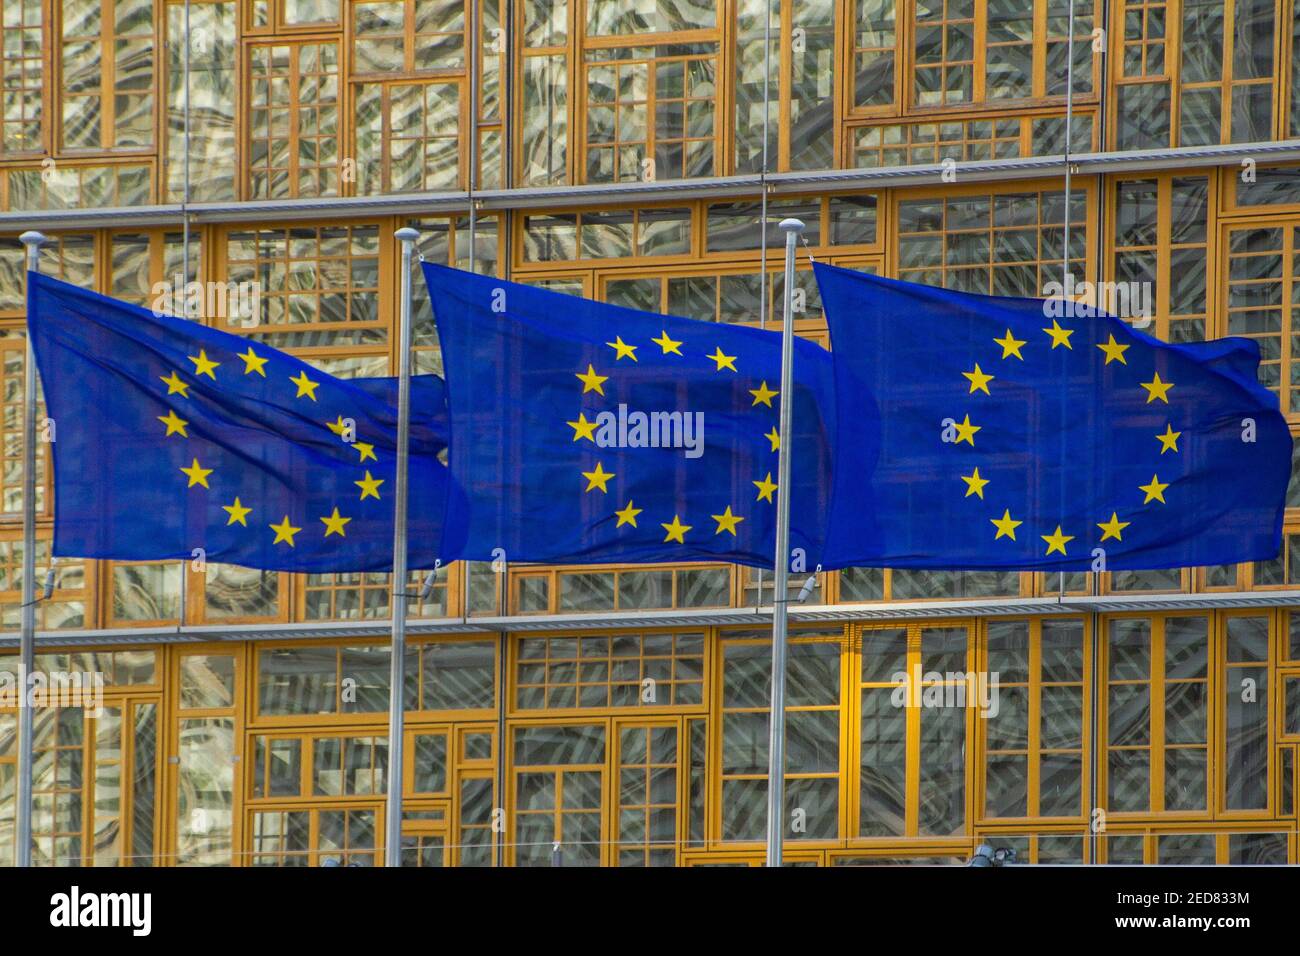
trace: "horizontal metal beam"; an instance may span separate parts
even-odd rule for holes
[[[136,226],[140,228],[171,225],[179,228],[182,221],[183,210],[179,204],[163,204],[132,207],[82,208],[51,210],[32,210],[0,212],[0,231],[19,231],[31,229],[45,231]]]
[[[951,165],[934,164],[858,169],[790,172],[769,174],[767,181],[775,194],[805,192],[811,188],[836,189],[851,187],[872,188],[951,184],[953,174],[962,183],[990,182],[1047,177],[1063,173],[1066,157],[1057,155],[1014,159],[960,162]],[[1186,169],[1228,165],[1236,166],[1246,159],[1265,164],[1300,160],[1300,139],[1275,142],[1196,147],[1071,154],[1069,161],[1073,175],[1155,172],[1170,169]]]
[[[374,217],[466,214],[472,203],[481,213],[519,209],[571,209],[670,201],[739,198],[760,193],[764,180],[756,174],[683,180],[517,188],[474,192],[454,191],[366,196],[189,204],[190,224],[265,223]],[[1009,159],[891,167],[770,173],[765,179],[772,195],[789,195],[830,190],[874,189],[942,184],[954,173],[962,183],[993,183],[1062,175],[1065,159],[1060,155]],[[1300,139],[1276,142],[1076,154],[1069,157],[1074,175],[1154,172],[1240,164],[1244,159],[1266,164],[1300,161]],[[0,232],[29,229],[70,230],[116,226],[179,226],[185,211],[178,203],[127,208],[13,211],[0,213]]]
[[[888,602],[790,607],[791,625],[864,621],[943,619],[1125,613],[1157,613],[1283,607],[1300,607],[1300,589],[1269,592],[1221,592],[1190,594],[1140,594],[906,602]],[[407,630],[412,636],[487,634],[561,633],[578,631],[731,626],[765,627],[771,623],[771,608],[752,608],[611,612],[607,613],[509,616],[409,620]],[[37,632],[37,646],[45,648],[104,645],[149,645],[182,643],[387,638],[392,622],[376,620],[364,622],[339,622],[115,628]],[[0,636],[0,648],[17,647],[17,635]]]

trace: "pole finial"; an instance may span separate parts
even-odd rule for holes
[[[22,233],[19,238],[26,248],[27,265],[28,271],[39,271],[39,255],[41,247],[49,240],[45,234],[35,230],[29,230]]]
[[[394,235],[399,240],[403,242],[414,242],[418,240],[420,235],[419,231],[411,227],[404,227],[397,230]]]
[[[788,218],[782,220],[779,224],[780,229],[787,232],[802,233],[806,227],[802,220],[795,218]]]

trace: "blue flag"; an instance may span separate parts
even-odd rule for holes
[[[425,263],[424,271],[438,328],[449,397],[449,469],[471,504],[448,512],[448,556],[526,562],[577,563],[721,560],[761,567],[773,566],[778,465],[781,338],[777,333],[642,312]],[[830,429],[822,411],[831,407],[829,355],[817,345],[796,340],[791,542],[815,568],[828,508]]]
[[[1278,551],[1293,442],[1275,399],[1257,380],[1259,350],[1253,341],[1236,338],[1186,345],[1164,344],[1117,319],[1065,300],[988,297],[927,287],[819,264],[814,267],[833,342],[837,429],[832,519],[824,559],[829,568],[849,565],[960,569],[1108,570],[1213,565],[1273,558]]]
[[[50,420],[54,475],[54,555],[129,560],[201,558],[259,569],[325,572],[391,569],[397,409],[395,379],[339,380],[289,355],[244,338],[134,306],[34,273],[28,273],[28,320]],[[421,375],[413,380],[409,512],[409,565],[432,569],[438,556],[448,492],[447,469],[437,458],[445,447],[444,396],[441,378]]]

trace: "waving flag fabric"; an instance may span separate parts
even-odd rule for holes
[[[1272,394],[1257,384],[1258,349],[1242,338],[1186,346],[1160,343],[1116,319],[1057,301],[984,297],[919,286],[819,264],[815,266],[835,352],[796,340],[791,533],[795,570],[856,565],[912,568],[1127,569],[1219,564],[1272,558],[1278,551],[1292,440]],[[719,560],[770,568],[775,529],[780,360],[779,334],[629,310],[425,263],[448,380],[422,375],[413,381],[409,564],[418,569],[457,558],[565,563]],[[34,273],[29,278],[29,324],[46,396],[54,463],[55,555],[131,560],[192,558],[291,572],[385,570],[390,567],[397,409],[393,379],[339,380],[260,343],[119,302]]]
[[[438,329],[449,396],[450,471],[470,502],[468,509],[448,513],[449,553],[479,560],[573,563],[721,560],[767,568],[773,566],[777,468],[781,338],[773,332],[646,313],[425,263],[424,268]],[[813,569],[824,534],[829,484],[830,355],[813,343],[796,341],[792,541]]]
[[[1097,570],[1211,565],[1271,558],[1278,553],[1292,442],[1275,397],[1257,382],[1258,348],[1251,340],[1232,338],[1203,344],[1171,345],[1157,341],[1115,318],[1058,300],[986,297],[911,284],[821,264],[814,266],[832,338],[837,422],[833,508],[824,560],[828,567],[856,565],[910,568]]]
[[[55,513],[53,553],[57,556],[138,560],[203,557],[211,561],[284,571],[358,571],[391,569],[397,409],[395,379],[339,380],[281,352],[234,335],[116,301],[39,274],[28,273],[28,322],[52,427]],[[430,569],[437,559],[448,490],[446,468],[437,458],[445,446],[442,381],[432,375],[413,378],[409,517],[409,566]]]

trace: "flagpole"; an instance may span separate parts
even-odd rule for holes
[[[15,866],[31,867],[34,715],[29,698],[30,677],[34,669],[36,510],[36,428],[37,374],[32,345],[30,307],[28,311],[24,379],[23,511],[22,515],[23,553],[21,588],[22,600],[20,634],[18,722],[19,744],[17,767],[18,786],[17,790]],[[39,251],[48,238],[38,231],[26,231],[19,238],[26,248],[28,272],[39,272]]]
[[[397,452],[394,505],[393,565],[391,594],[392,616],[390,672],[389,745],[386,806],[385,866],[396,867],[401,865],[402,793],[404,753],[404,705],[407,593],[407,498],[410,416],[411,275],[414,246],[420,235],[415,228],[405,227],[396,231],[395,237],[402,242],[398,361],[399,374]]]
[[[777,519],[774,564],[773,620],[766,867],[782,866],[784,802],[784,772],[786,651],[788,598],[791,448],[793,337],[793,292],[797,242],[806,225],[801,220],[791,218],[780,221],[779,228],[786,233],[779,425]]]
[[[1071,226],[1071,158],[1073,107],[1072,103],[1075,18],[1074,0],[1070,0],[1070,5],[1067,28],[1066,101],[1063,154],[1064,166],[1064,212],[1062,266],[1062,303],[1074,297],[1074,287],[1070,262]],[[1064,569],[1058,573],[1058,601],[1064,601]],[[1066,387],[1063,379],[1062,388]]]

